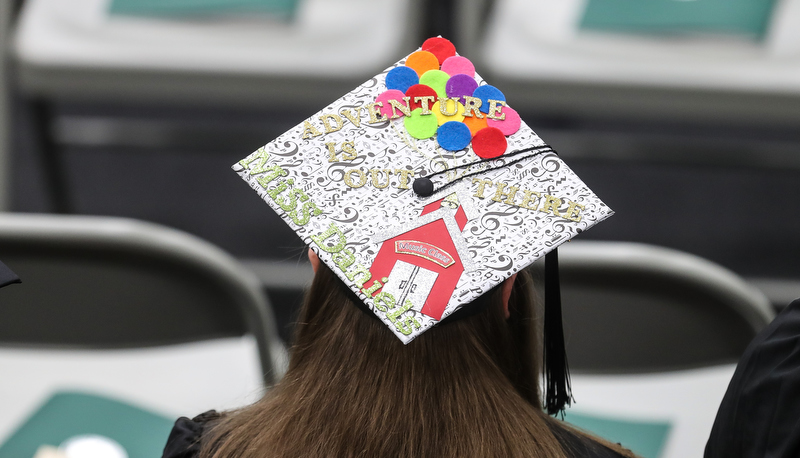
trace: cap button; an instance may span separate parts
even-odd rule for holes
[[[412,185],[414,191],[418,196],[423,197],[427,197],[433,194],[434,190],[434,186],[432,182],[429,178],[425,177],[421,177],[415,179]]]

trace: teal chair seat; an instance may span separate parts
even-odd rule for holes
[[[0,456],[7,458],[32,458],[42,445],[58,446],[71,438],[87,435],[97,435],[106,437],[120,444],[125,450],[129,458],[151,458],[160,456],[172,426],[174,419],[152,412],[122,401],[87,393],[64,391],[54,394],[21,425],[0,447]]]

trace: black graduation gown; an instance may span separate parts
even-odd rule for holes
[[[705,458],[734,458],[747,457],[770,458],[800,458],[800,299],[793,302],[765,329],[751,342],[740,360],[717,414],[705,452]]]
[[[219,414],[213,410],[202,414],[192,419],[182,417],[177,420],[169,436],[162,458],[197,458],[200,447],[200,439],[207,424],[219,418]],[[553,428],[554,434],[561,444],[568,456],[578,458],[619,458],[623,455],[562,428]]]

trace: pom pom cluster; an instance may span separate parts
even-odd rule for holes
[[[427,39],[420,50],[409,55],[404,65],[395,67],[387,73],[385,81],[387,89],[375,99],[381,103],[380,113],[388,118],[403,116],[405,129],[413,138],[424,139],[435,137],[440,147],[449,151],[459,151],[471,145],[476,155],[483,158],[491,158],[501,156],[507,149],[506,137],[512,135],[520,129],[521,121],[516,111],[504,104],[507,99],[500,90],[490,85],[479,85],[475,78],[475,67],[467,58],[456,55],[456,49],[450,41],[440,37]],[[479,99],[481,116],[473,110],[465,110],[466,97]],[[495,106],[495,111],[490,113],[491,106]],[[407,107],[407,111],[400,110],[401,107]]]

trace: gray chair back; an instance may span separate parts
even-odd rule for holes
[[[774,312],[766,297],[731,271],[699,257],[674,250],[638,243],[575,241],[559,247],[561,285],[565,336],[571,369],[578,372],[608,373],[665,371],[736,362],[752,338],[773,319]]]
[[[42,346],[64,348],[126,348],[164,345],[251,334],[257,341],[265,384],[273,384],[284,372],[285,350],[278,337],[270,304],[261,289],[258,279],[224,251],[196,237],[177,230],[136,220],[109,217],[0,214],[0,258],[22,278],[23,283],[4,288],[0,297],[0,345]]]

